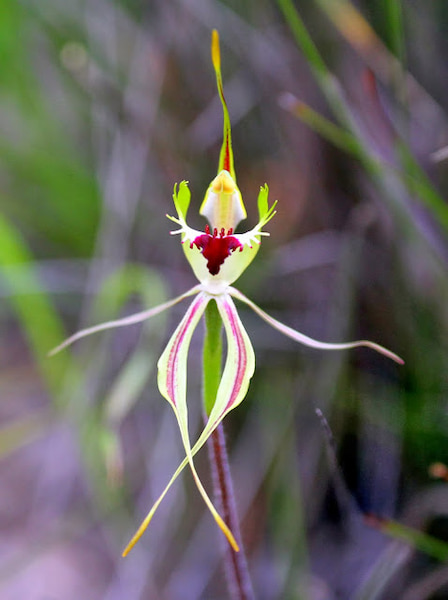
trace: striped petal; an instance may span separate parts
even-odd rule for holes
[[[201,447],[228,412],[240,404],[246,395],[250,381],[255,369],[255,357],[251,341],[240,319],[232,299],[227,293],[216,297],[217,306],[224,324],[227,344],[227,355],[223,373],[217,394],[216,400],[206,425],[194,448]]]
[[[188,352],[192,336],[212,296],[201,292],[194,300],[171,338],[158,363],[158,383],[160,392],[170,403],[176,416],[186,454],[186,458],[179,467],[130,542],[122,554],[126,556],[144,532],[161,501],[184,467],[189,464],[197,487],[202,497],[213,517],[235,551],[239,550],[233,535],[217,511],[202,484],[195,468],[193,457],[201,446],[191,449],[188,428],[187,389],[187,364]]]
[[[229,286],[229,293],[234,297],[248,305],[255,312],[270,325],[285,335],[300,343],[313,348],[325,350],[341,350],[359,347],[368,347],[378,352],[400,364],[404,364],[403,359],[396,354],[380,345],[367,340],[361,340],[345,343],[328,343],[315,340],[287,326],[270,316],[235,288]]]
[[[221,316],[223,320],[227,341],[227,355],[223,373],[217,394],[216,401],[206,425],[197,442],[190,448],[186,422],[181,425],[179,412],[176,407],[179,403],[180,398],[175,389],[172,376],[163,376],[162,385],[159,379],[160,390],[173,406],[181,429],[187,456],[176,471],[142,523],[140,527],[123,553],[125,557],[145,531],[160,504],[173,483],[188,463],[192,469],[195,480],[207,505],[218,524],[223,531],[234,550],[238,551],[238,547],[231,533],[214,508],[202,487],[193,464],[193,456],[203,447],[207,440],[228,412],[240,404],[246,395],[250,379],[254,373],[255,363],[254,352],[249,337],[242,324],[233,301],[229,295],[220,295],[215,298]],[[206,294],[201,294],[193,303],[173,337],[164,354],[170,355],[169,347],[174,348],[182,337],[184,329],[183,323],[191,322],[194,310],[199,310],[202,316],[208,301],[213,297]],[[158,364],[165,369],[167,366],[164,359],[162,366],[162,357]],[[199,305],[191,311],[196,301]],[[187,385],[183,381],[179,381],[182,386]],[[183,387],[182,394],[187,390]],[[202,295],[204,300],[200,299]]]
[[[188,350],[193,333],[211,298],[209,294],[201,293],[193,302],[173,335],[161,357],[158,364],[159,373],[158,382],[160,392],[170,403],[176,415],[187,459],[197,487],[210,512],[234,549],[238,552],[239,548],[232,533],[217,511],[203,486],[197,473],[193,460],[193,454],[189,437],[188,426],[187,395],[186,381]]]

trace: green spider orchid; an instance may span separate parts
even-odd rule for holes
[[[258,199],[259,223],[247,233],[233,233],[239,222],[246,217],[246,211],[236,181],[233,159],[230,120],[223,92],[220,63],[219,37],[217,31],[213,31],[211,48],[213,64],[224,117],[223,142],[220,155],[218,173],[207,190],[199,212],[209,221],[203,232],[190,228],[186,221],[191,193],[185,180],[175,187],[173,196],[177,217],[168,216],[181,228],[170,233],[180,235],[184,253],[200,283],[180,296],[161,305],[118,320],[111,321],[79,331],[53,350],[54,354],[79,339],[99,331],[138,323],[150,318],[190,296],[195,297],[168,343],[158,362],[158,386],[161,393],[171,405],[177,419],[186,455],[123,553],[127,554],[141,537],[168,490],[184,468],[189,465],[199,491],[212,515],[234,550],[238,552],[238,546],[233,535],[213,505],[197,474],[193,459],[228,412],[238,406],[245,397],[255,366],[255,358],[252,344],[235,307],[234,298],[246,304],[268,323],[285,335],[302,344],[323,350],[341,350],[365,345],[402,364],[402,358],[379,345],[366,340],[336,344],[316,341],[272,318],[232,285],[253,260],[259,249],[262,236],[270,235],[262,230],[275,213],[275,204],[268,206],[268,186],[261,187]],[[227,355],[215,401],[203,431],[193,446],[190,441],[188,429],[187,384],[187,359],[191,338],[210,301],[216,302],[227,340]]]

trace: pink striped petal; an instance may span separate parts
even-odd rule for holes
[[[158,385],[161,393],[171,405],[176,415],[186,455],[186,458],[177,470],[123,553],[125,557],[144,532],[161,501],[184,467],[189,464],[197,487],[210,512],[236,552],[239,548],[232,533],[217,511],[202,484],[195,468],[193,457],[199,448],[192,452],[188,429],[187,384],[187,366],[188,352],[192,336],[211,298],[208,294],[201,292],[193,301],[168,343],[158,363]]]
[[[232,298],[227,293],[216,297],[217,306],[223,321],[227,340],[227,355],[225,365],[215,403],[206,426],[202,435],[209,436],[228,412],[240,404],[246,395],[250,380],[255,370],[255,357],[251,341],[240,319]]]
[[[187,456],[177,469],[123,553],[125,556],[140,538],[149,524],[158,507],[173,483],[185,467],[189,464],[198,488],[215,520],[223,531],[234,550],[239,550],[233,536],[213,506],[201,484],[193,463],[193,457],[203,446],[227,413],[238,405],[245,397],[255,366],[255,357],[249,337],[242,324],[233,301],[229,295],[221,295],[214,297],[223,321],[227,339],[227,355],[223,373],[215,404],[205,427],[199,438],[192,448],[189,441],[187,423],[181,422],[182,414],[186,415],[186,380],[183,375],[186,370],[186,352],[181,347],[184,343],[187,348],[197,321],[197,314],[203,314],[206,305],[213,297],[205,293],[199,295],[192,304],[170,341],[159,362],[159,389],[175,410]],[[184,402],[185,407],[180,410]]]

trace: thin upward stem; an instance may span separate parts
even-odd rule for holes
[[[242,543],[238,517],[223,428],[221,423],[209,439],[208,446],[216,506],[221,515],[233,534],[241,550],[235,553],[226,541],[225,555],[225,568],[229,595],[232,600],[253,600],[254,596],[245,554]],[[203,403],[207,419],[215,402],[221,376],[222,350],[222,322],[215,302],[211,301],[206,308],[205,319],[205,335],[203,353]]]

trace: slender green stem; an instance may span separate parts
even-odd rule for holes
[[[222,321],[217,307],[216,302],[212,301],[208,303],[205,313],[205,334],[203,350],[203,403],[206,416],[208,417],[214,405],[221,377],[222,349]]]
[[[254,596],[245,554],[241,539],[238,517],[222,422],[211,436],[208,443],[209,457],[211,466],[216,506],[228,526],[231,530],[240,548],[240,552],[234,552],[226,542],[225,551],[225,568],[229,595],[232,600],[253,600]],[[206,419],[210,413],[215,401],[221,377],[222,363],[222,322],[215,301],[208,303],[205,314],[205,335],[203,351],[203,402]]]

